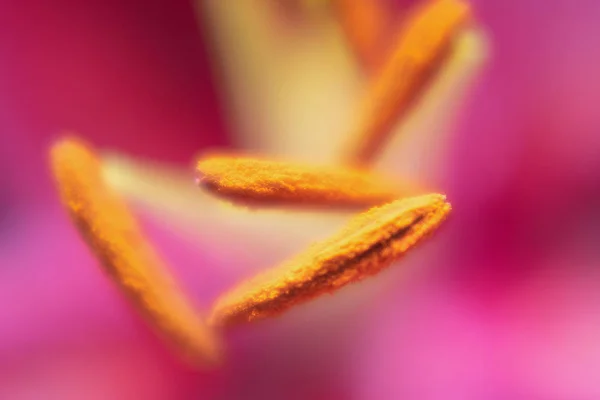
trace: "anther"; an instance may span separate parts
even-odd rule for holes
[[[222,295],[213,307],[210,323],[217,325],[229,325],[277,315],[296,305],[326,293],[332,293],[344,286],[380,272],[437,229],[447,216],[451,208],[443,195],[431,194],[396,201],[380,207],[374,208],[353,218],[344,229],[326,241],[315,245],[276,269],[268,271]]]
[[[216,364],[221,356],[219,341],[214,332],[195,311],[167,271],[166,265],[159,257],[140,229],[136,220],[119,196],[103,183],[100,161],[87,145],[76,139],[62,139],[51,148],[51,164],[61,198],[83,238],[111,277],[131,301],[158,330],[189,359],[206,364]]]
[[[217,195],[245,205],[265,205],[292,204],[308,206],[345,207],[368,207],[385,203],[403,196],[414,194],[417,190],[417,186],[405,183],[401,184],[378,174],[353,168],[318,166],[250,158],[221,156],[201,159],[197,164],[198,184]]]
[[[386,42],[386,37],[391,23],[389,15],[378,0],[334,0],[332,4],[337,15],[342,29],[347,39],[349,45],[356,55],[361,65],[368,70],[372,70],[382,61]]]
[[[358,119],[351,136],[352,141],[344,156],[347,163],[360,165],[371,163],[386,141],[395,124],[420,97],[451,51],[451,46],[456,35],[471,16],[469,5],[460,0],[435,0],[418,7],[406,23],[390,56],[369,85],[358,111]]]

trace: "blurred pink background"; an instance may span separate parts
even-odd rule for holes
[[[241,329],[226,337],[232,356],[222,370],[204,373],[181,364],[162,345],[108,283],[60,207],[50,179],[46,157],[48,146],[64,130],[77,132],[98,146],[191,168],[193,157],[202,148],[233,145],[229,122],[218,99],[219,86],[206,42],[207,30],[198,26],[192,4],[186,1],[4,1],[0,5],[0,315],[0,399],[258,398],[423,399],[599,399],[600,385],[595,372],[600,368],[600,179],[600,77],[600,3],[594,0],[471,1],[479,21],[487,30],[492,55],[464,109],[442,179],[454,207],[453,219],[441,233],[426,273],[381,294],[343,318],[333,314],[312,320],[311,313]],[[148,219],[143,220],[152,238],[178,268],[196,302],[206,302],[225,286],[217,264],[223,261],[197,247],[178,241],[166,223]],[[256,253],[269,251],[267,244]]]

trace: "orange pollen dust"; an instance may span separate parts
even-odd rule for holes
[[[124,203],[102,180],[100,161],[90,148],[77,139],[62,139],[51,148],[51,161],[53,173],[63,202],[84,239],[112,278],[162,335],[181,351],[186,358],[192,361],[207,365],[218,363],[221,357],[219,340],[213,331],[196,312],[169,275],[165,266],[142,233],[137,222]]]
[[[214,305],[209,322],[218,326],[225,326],[280,314],[295,305],[299,304],[326,293],[331,293],[350,283],[359,281],[384,269],[435,230],[444,221],[451,209],[444,196],[437,194],[429,194],[400,200],[372,209],[353,218],[344,229],[326,241],[314,245],[304,252],[277,268],[266,272],[222,295]]]
[[[420,97],[443,64],[452,47],[453,40],[470,18],[471,14],[468,4],[460,0],[433,0],[419,6],[409,18],[401,31],[393,50],[377,75],[376,74],[366,90],[365,96],[358,111],[358,119],[351,137],[352,142],[344,155],[345,162],[355,165],[362,165],[371,163],[386,141],[395,124]]]
[[[416,185],[402,184],[373,173],[357,169],[342,167],[331,167],[308,165],[257,159],[220,156],[201,159],[197,164],[198,182],[200,186],[220,196],[244,205],[261,204],[296,204],[314,206],[341,207],[368,207],[389,202],[400,197],[417,193]]]

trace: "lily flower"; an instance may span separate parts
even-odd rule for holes
[[[383,141],[384,130],[393,122],[392,118],[401,118],[414,107],[412,103],[427,102],[427,98],[419,99],[425,87],[432,86],[432,93],[428,97],[435,100],[427,111],[444,108],[446,114],[451,105],[456,104],[456,99],[451,97],[453,92],[450,88],[459,89],[465,86],[464,80],[471,74],[474,64],[479,64],[480,56],[477,52],[480,39],[477,33],[468,33],[456,40],[456,47],[453,40],[455,32],[454,22],[462,24],[463,13],[469,9],[462,2],[445,1],[416,8],[405,30],[400,31],[396,49],[391,49],[389,58],[382,70],[381,77],[377,77],[368,86],[365,105],[359,103],[363,116],[363,122],[359,122],[358,126],[364,126],[364,132],[358,132],[359,143],[369,140]],[[104,264],[133,298],[142,300],[136,302],[142,306],[142,310],[153,319],[166,334],[174,337],[176,342],[183,339],[185,326],[192,326],[192,322],[180,325],[173,319],[163,319],[168,315],[180,315],[174,308],[172,313],[164,313],[162,304],[174,304],[171,300],[167,300],[167,289],[158,292],[152,287],[158,287],[158,281],[148,279],[154,272],[143,273],[139,275],[143,269],[153,270],[152,261],[141,264],[141,260],[152,258],[127,256],[126,243],[138,235],[120,223],[116,224],[117,215],[121,215],[123,211],[111,211],[114,206],[107,204],[99,209],[94,198],[101,199],[106,197],[107,203],[111,197],[105,196],[102,191],[94,188],[103,186],[93,177],[97,174],[88,165],[86,150],[78,150],[79,146],[66,143],[57,147],[53,161],[63,197],[88,241]],[[281,223],[293,223],[294,231],[301,225],[296,221],[303,220],[305,224],[312,222],[305,231],[311,233],[304,241],[313,241],[329,229],[326,225],[313,223],[316,221],[327,222],[332,226],[339,225],[339,221],[333,224],[323,218],[321,214],[303,212],[298,215],[294,215],[288,211],[282,214],[282,210],[277,210],[273,213],[251,212],[222,207],[220,203],[209,197],[202,197],[198,191],[191,193],[189,182],[183,186],[177,183],[185,180],[172,177],[165,177],[165,172],[160,168],[155,167],[154,169],[134,167],[134,163],[118,158],[108,157],[100,163],[104,167],[106,181],[138,203],[147,204],[157,213],[176,210],[183,213],[169,216],[169,220],[174,221],[181,217],[180,225],[198,231],[198,226],[211,226],[210,232],[205,231],[205,235],[210,234],[210,238],[206,237],[205,243],[211,243],[224,225],[229,228],[220,233],[228,243],[227,250],[231,251],[236,245],[230,231],[245,232],[255,237],[256,245],[251,244],[249,240],[245,240],[237,246],[252,249],[263,245],[259,240],[266,242],[273,232],[288,230]],[[384,207],[370,216],[363,217],[359,225],[369,222],[364,233],[376,240],[373,244],[379,246],[382,240],[389,235],[394,236],[397,229],[401,232],[408,228],[410,233],[407,239],[395,244],[391,253],[383,246],[381,256],[377,255],[372,261],[362,260],[355,268],[352,260],[364,257],[359,252],[349,258],[351,269],[346,272],[353,272],[352,277],[345,272],[345,267],[339,271],[343,275],[331,275],[332,280],[322,281],[323,287],[319,281],[301,283],[305,279],[313,279],[306,271],[313,268],[312,263],[313,256],[301,256],[292,269],[298,268],[296,275],[298,282],[293,290],[300,296],[312,297],[314,290],[327,291],[354,280],[361,279],[361,275],[370,275],[394,259],[389,256],[403,253],[417,242],[422,233],[417,226],[423,226],[423,233],[427,233],[429,229],[437,225],[437,208],[427,208],[423,210],[431,210],[432,220],[422,217],[418,207],[433,207],[424,202],[429,200],[415,198],[415,203],[407,209],[417,225],[412,229],[412,223],[407,220],[396,227],[396,222],[390,225],[384,225],[383,219],[377,226],[372,225],[386,214],[390,218],[401,218],[405,219],[404,214],[394,217],[393,208],[388,209]],[[220,323],[224,321],[228,324],[245,318],[254,319],[257,311],[262,315],[271,314],[270,309],[275,309],[278,313],[287,308],[288,304],[300,302],[298,297],[290,297],[291,289],[281,286],[278,279],[265,281],[265,290],[256,285],[258,292],[253,293],[251,288],[247,293],[252,296],[248,298],[243,288],[236,293],[220,300],[215,307],[211,321]],[[300,177],[295,184],[282,181],[285,168],[275,165],[272,170],[279,182],[275,182],[271,185],[305,185],[312,181],[318,182],[319,176],[326,182],[341,182],[347,179],[331,168],[333,175],[317,169],[314,180],[308,181],[309,168],[299,167]],[[349,230],[327,245],[326,252],[331,252],[340,240],[345,244],[340,249],[352,248],[358,250],[361,246],[365,246],[369,239],[358,236],[358,232]],[[358,309],[356,301],[366,302],[359,293],[339,304],[333,303],[334,309],[343,317],[342,309]],[[325,342],[332,342],[336,331],[354,323],[354,318],[343,318],[337,321],[337,327],[318,339],[331,338]],[[378,180],[376,175],[369,177],[365,175],[360,182],[353,183],[352,196],[359,196],[355,185],[370,187],[375,185]],[[206,176],[224,173],[218,168],[209,168],[206,162],[201,162],[199,166],[203,174],[202,180],[206,183]],[[307,388],[307,393],[324,387],[327,392],[336,393],[339,389],[336,382],[330,382],[324,385],[319,383],[315,388]],[[386,184],[379,185],[388,192],[384,197],[380,196],[378,201],[390,200],[395,196],[401,196],[406,193],[392,191]],[[238,174],[254,170],[260,171],[266,167],[255,162],[252,166],[238,167],[233,172]],[[386,111],[374,120],[370,109],[379,103]],[[282,301],[275,299],[266,303],[262,301],[263,293],[268,293],[270,299],[273,293],[280,292]],[[361,163],[366,161],[377,151],[375,147],[367,153],[357,152]],[[396,86],[393,82],[398,74],[408,82],[415,82],[415,84]],[[122,226],[111,234],[103,220],[110,221],[112,217],[116,219],[112,226]],[[316,317],[329,308],[321,306],[315,309],[308,308],[308,312]],[[297,319],[286,321],[285,316],[280,323],[287,327],[297,325]],[[444,75],[437,67],[432,71],[432,64],[447,63]],[[448,57],[441,62],[438,55],[446,52],[451,42],[453,44]],[[146,245],[141,243],[133,248],[143,254]],[[335,186],[324,185],[324,189],[331,195]],[[292,231],[293,238],[301,242],[303,237]],[[350,238],[355,236],[357,244],[350,247]],[[246,268],[252,267],[251,260],[243,260]],[[247,229],[253,227],[258,228],[258,225],[268,228],[262,232],[258,229]],[[293,194],[297,195],[301,186],[294,186]],[[247,220],[245,229],[241,229],[239,224]],[[315,278],[324,276],[315,269]],[[326,204],[332,204],[333,197],[329,196]],[[85,179],[88,174],[91,179],[90,183],[85,183]],[[236,305],[238,296],[244,305]],[[235,357],[230,362],[232,366],[237,365]],[[269,174],[265,174],[260,182],[266,181]],[[89,197],[86,193],[91,190],[90,194],[96,193],[95,197]],[[375,121],[381,121],[384,125],[373,125]],[[221,178],[233,183],[234,178]],[[343,200],[346,195],[340,192],[339,198]],[[350,225],[358,228],[358,220]],[[169,201],[169,196],[178,199],[173,202]],[[334,346],[330,343],[332,349],[341,345],[345,347],[344,343]],[[336,357],[334,361],[338,364],[342,358]],[[331,325],[321,323],[321,329]],[[437,22],[441,24],[438,32],[436,26]],[[390,88],[386,89],[386,82],[390,82]],[[438,215],[443,219],[446,211]],[[330,264],[325,258],[323,266]],[[289,365],[298,368],[297,362]],[[179,232],[186,232],[185,228],[180,228]],[[343,214],[332,217],[344,218]],[[391,113],[398,109],[397,116]],[[396,207],[405,207],[402,202]],[[220,287],[213,284],[213,290]],[[292,284],[287,279],[285,285]],[[354,151],[351,146],[349,155]],[[124,235],[122,239],[118,239],[119,235]],[[123,251],[123,257],[117,256]],[[338,257],[334,252],[330,256]],[[303,329],[294,329],[301,333]],[[308,338],[311,343],[314,336]],[[372,285],[370,291],[376,290]],[[447,28],[442,24],[449,23]],[[264,183],[268,189],[269,183]],[[320,227],[320,233],[315,230]],[[178,173],[184,177],[185,173]],[[372,189],[365,189],[372,193]],[[219,247],[216,243],[212,247]],[[261,255],[263,263],[265,257]],[[185,206],[181,203],[187,201]],[[74,165],[69,167],[69,162]],[[337,167],[342,171],[343,167]],[[242,310],[241,314],[236,310]],[[183,343],[189,343],[187,339]],[[426,86],[421,84],[430,83]],[[153,189],[158,189],[155,193]],[[136,243],[141,241],[136,239]]]
[[[515,121],[542,122],[554,104],[549,101],[529,119],[520,115],[514,95],[502,83],[518,75],[506,60],[506,51],[519,42],[512,36],[515,22],[530,21],[538,7],[526,2],[503,13],[488,2],[474,3],[476,17],[491,31],[493,52],[501,51],[476,94],[476,101],[464,106],[464,95],[483,57],[482,32],[472,32],[442,68],[418,105],[408,110],[374,160],[373,172],[412,180],[448,193],[455,207],[455,222],[437,239],[384,274],[292,309],[278,317],[232,328],[222,337],[229,351],[224,366],[210,373],[184,364],[148,328],[112,288],[58,206],[43,189],[32,192],[54,203],[36,212],[27,190],[20,192],[19,177],[31,182],[42,166],[20,176],[8,173],[7,210],[21,218],[9,237],[3,234],[3,321],[0,395],[10,398],[132,398],[282,398],[430,398],[549,397],[593,397],[597,389],[583,368],[566,370],[564,361],[578,359],[592,372],[594,343],[588,336],[594,300],[584,309],[574,292],[582,287],[575,272],[565,284],[540,273],[524,277],[523,266],[572,264],[570,247],[561,247],[550,260],[547,251],[522,251],[512,233],[531,246],[541,236],[538,231],[541,222],[578,197],[569,195],[542,205],[531,185],[545,175],[512,153],[506,135],[516,140]],[[290,32],[273,23],[273,3],[208,1],[201,4],[202,27],[209,27],[219,73],[222,101],[237,152],[305,163],[337,165],[355,121],[347,117],[358,110],[371,76],[345,45],[347,39],[335,20],[313,12]],[[167,259],[182,291],[201,312],[230,288],[328,236],[352,217],[348,210],[300,210],[292,206],[274,209],[233,207],[194,186],[191,168],[169,167],[137,157],[106,153],[101,159],[103,180],[133,206],[150,240]],[[575,335],[585,347],[561,347],[562,352],[552,352],[552,344],[573,344],[556,336],[527,336],[528,329],[563,328],[565,320],[577,322]],[[536,162],[555,154],[565,168],[573,161],[558,147],[538,151],[531,145]],[[499,156],[512,156],[510,167],[530,172],[516,180],[500,168]],[[550,303],[562,312],[547,319],[531,317]],[[564,128],[578,118],[556,112],[553,121]],[[532,93],[538,93],[547,76],[530,82]],[[509,54],[521,57],[533,48],[525,45]],[[578,127],[593,128],[594,120],[590,117]],[[590,143],[587,135],[574,138],[575,143]],[[530,60],[547,61],[542,51]],[[563,95],[572,86],[554,86]],[[568,310],[591,310],[572,317]],[[507,100],[490,95],[508,92]],[[151,149],[141,136],[135,140]],[[548,281],[554,290],[546,296]],[[454,131],[461,136],[441,136]],[[580,165],[590,165],[592,156]],[[560,194],[549,188],[547,195]]]

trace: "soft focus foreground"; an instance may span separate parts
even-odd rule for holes
[[[511,4],[480,0],[473,2],[474,13],[487,32],[491,56],[472,96],[458,107],[449,100],[427,108],[444,94],[423,105],[425,118],[411,115],[388,146],[377,167],[401,178],[416,178],[449,193],[455,213],[441,238],[381,277],[269,321],[229,332],[226,339],[231,351],[226,366],[215,372],[200,372],[183,365],[149,331],[106,280],[60,208],[48,178],[47,149],[61,129],[77,130],[96,145],[130,154],[111,163],[113,180],[134,203],[154,244],[165,254],[179,282],[201,311],[235,283],[288,257],[314,240],[328,237],[348,214],[246,212],[211,202],[193,186],[193,155],[208,145],[226,145],[226,126],[235,146],[258,153],[326,163],[353,121],[351,117],[373,63],[344,42],[344,24],[337,25],[324,1],[248,1],[232,9],[215,0],[199,4],[200,27],[188,2],[87,2],[79,5],[63,2],[4,2],[0,7],[2,65],[0,72],[1,183],[0,202],[0,398],[527,398],[596,398],[600,391],[594,372],[600,367],[598,266],[600,149],[600,121],[593,105],[600,101],[598,27],[600,8],[595,2],[527,1]],[[390,11],[391,25],[401,25],[409,4],[381,1]],[[140,162],[134,156],[180,164],[171,174],[159,165]]]

